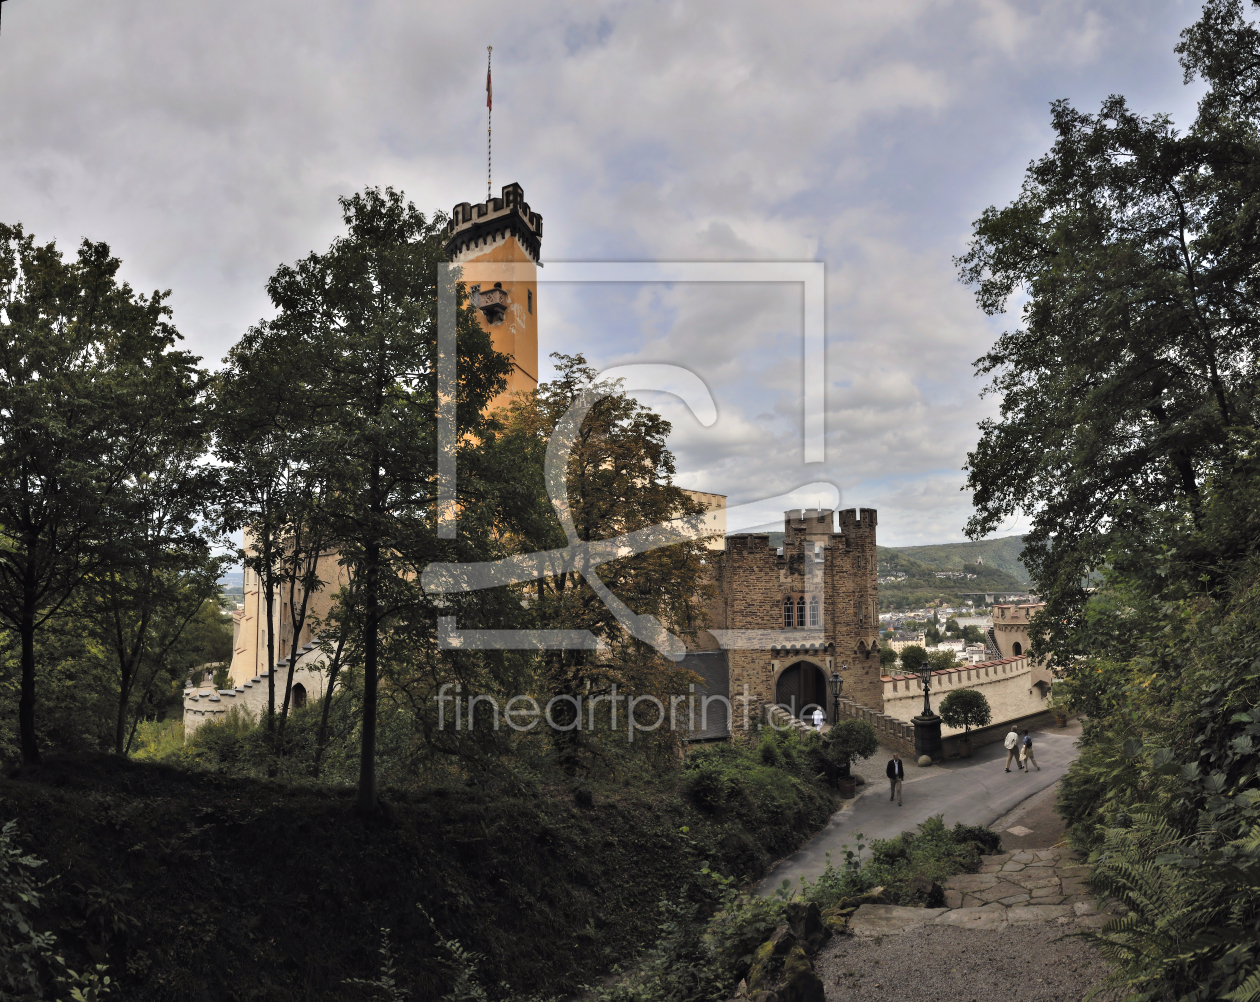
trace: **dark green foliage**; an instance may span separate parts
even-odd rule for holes
[[[964,726],[965,730],[975,727],[987,726],[991,721],[991,709],[986,697],[979,690],[963,689],[956,689],[947,694],[940,704],[938,711],[943,722],[950,727]]]
[[[864,720],[844,719],[835,724],[821,739],[813,737],[807,742],[806,749],[816,767],[826,775],[829,780],[834,780],[837,776],[846,775],[852,763],[871,757],[878,750],[878,736],[872,726]]]
[[[901,668],[906,672],[916,672],[922,664],[926,662],[928,657],[927,652],[922,646],[915,644],[903,648],[900,653]]]
[[[835,803],[823,786],[805,775],[763,764],[759,747],[697,749],[698,768],[643,775],[634,782],[587,781],[591,805],[579,806],[569,785],[463,785],[406,791],[386,786],[384,817],[364,820],[353,813],[354,756],[332,770],[349,781],[339,787],[275,783],[249,777],[265,771],[267,747],[263,730],[240,720],[234,727],[201,727],[189,753],[203,768],[192,770],[107,758],[51,762],[0,784],[0,816],[18,816],[60,878],[42,905],[49,927],[59,931],[85,914],[71,886],[116,888],[118,879],[131,883],[120,907],[137,925],[108,960],[129,1001],[235,993],[239,999],[349,999],[345,978],[380,979],[380,927],[390,928],[395,981],[419,1000],[438,999],[455,987],[458,973],[417,907],[421,903],[446,938],[482,955],[477,972],[490,998],[503,997],[498,983],[509,982],[513,999],[540,988],[563,994],[633,956],[660,935],[657,901],[676,901],[702,859],[737,882],[755,878],[829,818]],[[689,774],[722,769],[733,787],[726,810],[714,816],[695,809],[683,789]],[[684,901],[687,916],[702,917],[718,905],[713,894],[696,894]],[[383,777],[397,776],[393,739],[382,738]],[[305,707],[296,714],[290,734],[310,733]],[[67,963],[89,959],[86,947],[71,940]],[[281,854],[254,851],[260,845],[285,845]]]
[[[725,771],[715,762],[706,762],[689,771],[685,783],[685,789],[697,807],[709,813],[716,813],[724,807],[734,791],[734,785]]]
[[[126,576],[142,564],[136,530],[171,482],[159,475],[168,461],[196,465],[204,429],[201,399],[206,377],[189,353],[170,350],[180,337],[169,320],[168,291],[139,296],[117,277],[121,264],[106,244],[83,241],[74,260],[66,260],[53,243],[41,246],[19,226],[0,226],[0,477],[0,626],[11,631],[20,653],[19,741],[24,762],[39,761],[37,654],[58,617],[94,574],[108,570]],[[147,540],[159,549],[190,550],[202,542],[194,516],[214,478],[204,466],[194,478],[177,477],[179,488],[165,497],[179,513]]]

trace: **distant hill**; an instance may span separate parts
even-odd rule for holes
[[[1014,536],[983,541],[900,547],[877,547],[880,608],[886,610],[906,610],[924,607],[932,602],[943,600],[954,606],[963,604],[967,592],[1027,592],[1031,580],[1017,556],[1023,547],[1022,537]],[[769,532],[769,546],[775,547],[783,545],[784,532]],[[950,577],[937,577],[938,573],[955,575]],[[984,563],[976,564],[977,557]]]
[[[1028,574],[1017,558],[1023,545],[1021,536],[1001,539],[973,542],[901,547],[878,547],[879,604],[882,609],[903,610],[923,607],[932,602],[943,601],[955,606],[963,604],[965,593],[983,592],[1026,592],[1030,584]]]
[[[978,558],[983,560],[983,567],[1004,572],[1025,588],[1032,584],[1027,571],[1019,560],[1019,555],[1024,545],[1022,535],[987,540],[890,548],[878,546],[878,558],[882,564],[894,554],[907,557],[934,570],[975,572]]]

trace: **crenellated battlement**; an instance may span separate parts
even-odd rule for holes
[[[838,512],[839,531],[845,535],[873,534],[877,526],[877,510],[868,508],[856,508],[842,510]]]
[[[446,231],[445,249],[457,264],[463,255],[507,236],[514,236],[535,262],[539,261],[543,224],[541,215],[532,211],[524,199],[522,186],[516,182],[503,187],[501,197],[475,204],[464,202],[454,206]]]

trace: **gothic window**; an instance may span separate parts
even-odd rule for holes
[[[784,598],[783,613],[784,628],[790,628],[794,626],[793,603],[791,597]]]
[[[857,558],[856,563],[857,569],[861,570],[863,565],[862,562],[862,557],[859,555]]]
[[[796,614],[796,625],[799,627],[805,627],[806,623],[806,609],[805,598],[802,596],[797,599]]]
[[[816,629],[820,624],[820,605],[818,596],[814,595],[809,599],[809,626]]]

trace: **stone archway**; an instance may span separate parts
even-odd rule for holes
[[[800,716],[806,707],[819,706],[826,714],[828,697],[826,676],[819,666],[810,661],[797,661],[782,670],[777,678],[775,690],[775,702],[782,706],[795,716]]]
[[[1023,652],[1022,644],[1017,641],[1012,644],[1012,651],[1014,656],[1022,656]]]
[[[291,701],[294,708],[302,707],[307,703],[307,692],[305,687],[300,682],[293,685],[291,692]]]

